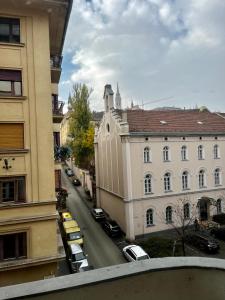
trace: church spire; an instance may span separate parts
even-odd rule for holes
[[[117,84],[117,90],[115,100],[115,108],[117,109],[121,109],[121,96],[120,95],[118,83]]]

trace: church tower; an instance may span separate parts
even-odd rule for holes
[[[105,105],[105,112],[107,112],[112,108],[114,107],[114,103],[113,99],[114,93],[110,84],[106,84],[105,86],[104,93],[103,97]]]
[[[119,90],[118,83],[117,84],[117,90],[115,100],[115,108],[117,109],[121,109],[121,98]]]

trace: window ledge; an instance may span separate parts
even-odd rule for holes
[[[151,225],[146,225],[147,228],[157,226],[154,224],[149,224]]]
[[[25,43],[18,43],[4,42],[0,42],[0,46],[5,46],[20,47],[24,47],[25,45]]]
[[[171,160],[163,160],[163,162],[171,162]]]
[[[7,99],[12,100],[26,100],[27,98],[27,96],[12,96],[0,95],[0,100],[2,99],[6,99],[9,100]]]
[[[181,161],[189,161],[189,159],[181,159]]]
[[[166,221],[166,224],[173,224],[175,222],[171,221]]]
[[[189,188],[184,188],[181,190],[185,191],[189,191],[191,189]]]
[[[146,196],[153,195],[155,193],[152,192],[147,193],[143,194]]]
[[[24,153],[28,153],[29,151],[29,149],[0,149],[0,154],[11,154]]]
[[[151,163],[151,161],[144,161],[144,165],[145,164]]]
[[[215,187],[219,187],[223,185],[221,184],[215,184]]]
[[[166,193],[170,193],[174,191],[171,190],[170,190],[163,191]]]

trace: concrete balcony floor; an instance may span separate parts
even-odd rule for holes
[[[119,300],[134,299],[148,300],[152,299],[161,300],[165,299],[178,300],[200,299],[209,300],[216,300],[225,299],[225,290],[224,286],[225,278],[225,264],[224,260],[211,258],[187,257],[172,257],[168,258],[151,259],[134,263],[128,263],[66,276],[17,285],[0,288],[0,299],[24,299],[47,300],[84,299],[104,299],[111,300],[115,299]]]

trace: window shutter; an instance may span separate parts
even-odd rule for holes
[[[15,81],[19,81],[21,82],[22,80],[21,71],[13,70],[0,69],[0,80]]]
[[[23,149],[24,147],[24,125],[21,123],[0,123],[0,149]]]

